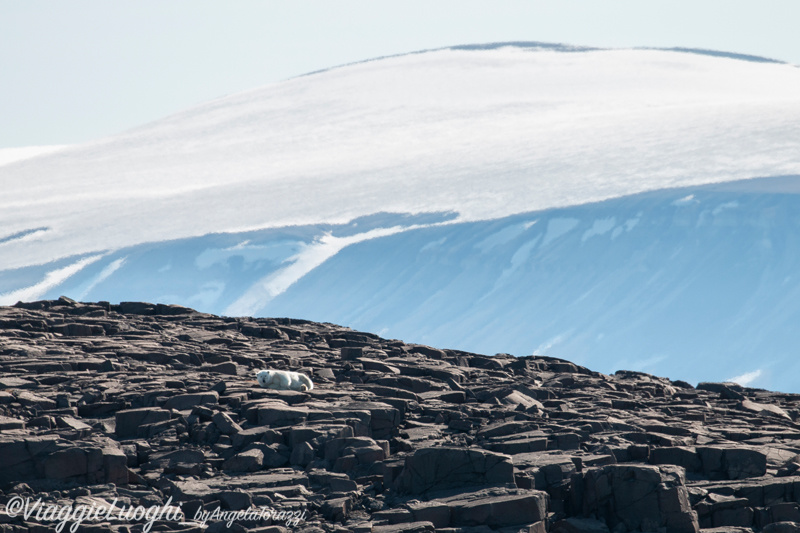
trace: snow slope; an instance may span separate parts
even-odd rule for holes
[[[0,166],[0,304],[65,294],[85,300],[144,300],[177,303],[216,313],[294,316],[336,322],[408,340],[485,352],[538,353],[570,358],[598,369],[635,368],[694,381],[737,377],[752,384],[800,391],[800,382],[781,369],[791,361],[799,340],[789,324],[800,312],[795,271],[800,264],[797,222],[800,161],[800,69],[790,65],[683,51],[645,50],[589,50],[518,44],[514,46],[463,47],[406,55],[340,67],[220,99],[117,136]]]
[[[13,148],[0,148],[0,166],[1,166],[46,154],[55,152],[67,147],[69,145],[45,145],[41,146],[33,146]]]
[[[7,242],[0,258],[0,269],[22,267],[72,255],[212,232],[326,222],[342,223],[375,212],[456,212],[466,221],[599,200],[658,188],[800,172],[800,69],[785,64],[763,63],[679,52],[651,50],[565,51],[515,46],[482,50],[447,49],[346,66],[227,97],[110,138],[0,167],[0,227],[4,236],[35,228],[49,228],[35,243]]]

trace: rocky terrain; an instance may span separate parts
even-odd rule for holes
[[[175,306],[140,303],[80,303],[64,298],[0,308],[0,531],[6,533],[59,531],[302,532],[594,532],[800,531],[800,397],[720,383],[690,384],[635,372],[603,375],[556,358],[489,356],[403,343],[333,325],[294,320],[216,317]],[[315,389],[305,392],[263,390],[254,382],[255,371],[268,368],[303,371],[314,379]],[[125,517],[109,512],[62,525],[54,513],[19,512],[20,501],[39,502],[39,509],[127,509]],[[160,508],[160,516],[143,513]]]

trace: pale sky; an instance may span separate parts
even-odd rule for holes
[[[0,0],[0,147],[79,143],[117,133],[211,99],[317,70],[380,56],[454,45],[509,41],[538,41],[602,47],[682,47],[710,49],[764,56],[800,65],[800,40],[797,36],[800,4],[797,0],[617,0],[487,1],[465,0],[406,0],[399,2],[364,0],[209,1],[199,0]]]

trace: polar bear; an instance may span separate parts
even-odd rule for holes
[[[258,383],[263,388],[278,390],[286,390],[305,391],[313,389],[313,384],[310,378],[302,373],[280,370],[264,370],[257,372],[256,377]]]

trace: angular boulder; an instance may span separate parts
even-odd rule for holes
[[[166,421],[170,419],[171,413],[165,409],[155,408],[141,408],[119,411],[115,414],[116,426],[116,435],[122,439],[137,437],[139,429],[142,426]]]
[[[672,466],[620,465],[609,465],[599,468],[591,469],[573,478],[573,494],[582,501],[580,507],[584,516],[594,516],[603,521],[613,530],[621,524],[629,531],[655,531],[664,530],[668,533],[697,533],[699,529],[698,519],[690,504],[683,469]]]
[[[755,449],[745,448],[700,447],[696,449],[701,458],[703,473],[711,479],[724,479],[735,480],[762,476],[766,473],[767,459],[765,454]]]
[[[219,430],[221,434],[228,435],[238,433],[242,431],[241,426],[235,422],[233,420],[229,415],[223,412],[218,412],[213,415],[212,420]]]
[[[254,472],[259,470],[262,468],[264,460],[264,453],[259,449],[253,449],[237,454],[224,462],[221,468],[225,471],[238,472]]]
[[[513,465],[510,456],[479,449],[472,449],[441,447],[432,447],[419,450],[406,459],[404,467],[396,481],[395,487],[400,493],[421,494],[429,491],[476,485],[514,485]]]

